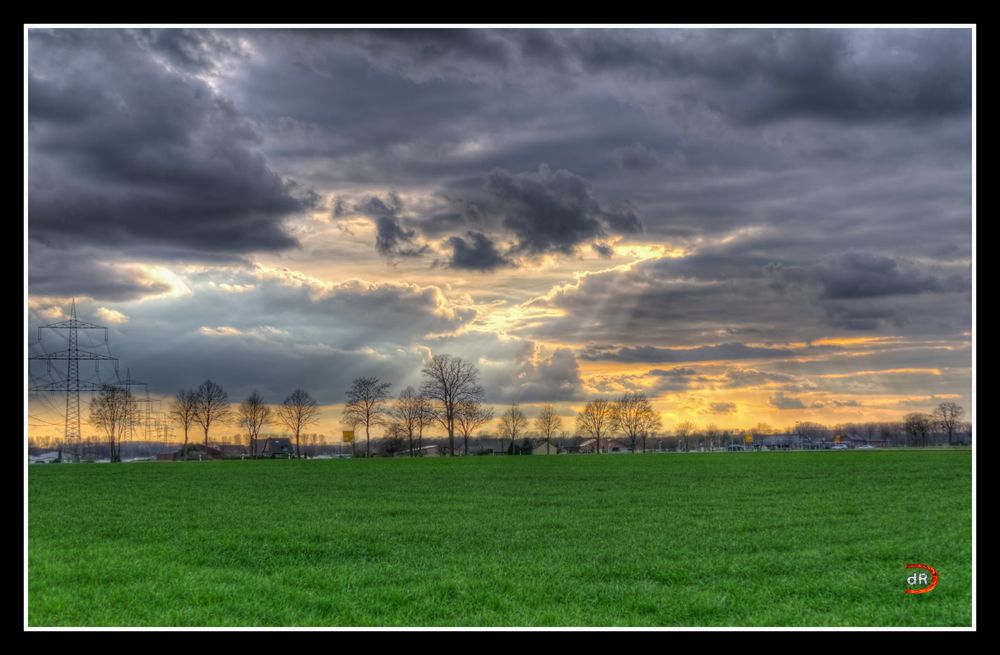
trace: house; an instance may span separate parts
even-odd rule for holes
[[[542,441],[534,443],[532,450],[532,455],[551,455],[558,454],[559,451],[556,445],[546,441]]]
[[[600,444],[600,452],[605,453],[620,453],[631,452],[631,447],[625,443],[617,439],[613,438],[602,437]],[[579,452],[584,453],[594,453],[596,449],[596,439],[588,439],[581,443],[579,447]]]
[[[211,447],[207,447],[202,444],[197,444],[189,443],[186,448],[186,458],[185,455],[185,448],[183,447],[174,453],[171,457],[175,460],[199,460],[197,461],[208,460],[221,459],[222,455],[218,448]]]
[[[223,459],[243,459],[248,455],[246,447],[241,444],[223,444],[218,446],[218,450],[219,450]]]
[[[290,458],[295,456],[295,450],[289,438],[269,438],[264,440],[259,453],[259,457],[266,458]]]
[[[38,455],[29,456],[29,463],[61,463],[62,459],[61,451],[49,451],[36,454]]]
[[[478,443],[474,446],[470,445],[470,454],[490,454],[507,453],[506,448],[510,446],[510,441],[489,437],[482,437],[477,440]]]

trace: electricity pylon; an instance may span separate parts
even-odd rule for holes
[[[62,361],[67,362],[65,379],[29,387],[29,391],[66,391],[65,408],[65,440],[67,445],[74,445],[79,459],[81,438],[80,417],[80,390],[100,391],[102,384],[86,381],[81,382],[79,374],[79,364],[81,360],[111,361],[114,368],[116,379],[118,378],[118,360],[114,357],[79,349],[78,332],[82,330],[104,330],[104,345],[108,344],[108,328],[77,320],[75,298],[71,306],[71,315],[69,320],[38,327],[38,340],[40,344],[43,329],[68,330],[67,349],[54,352],[30,356],[29,360]]]

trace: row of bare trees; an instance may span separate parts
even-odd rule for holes
[[[409,386],[394,400],[390,394],[392,384],[375,377],[356,378],[347,393],[342,422],[353,429],[364,426],[366,456],[371,456],[371,430],[383,426],[386,436],[407,441],[411,455],[422,450],[424,431],[437,424],[447,432],[449,454],[454,454],[456,433],[464,439],[464,452],[469,453],[469,438],[494,419],[494,410],[484,404],[478,369],[470,362],[443,353],[432,357],[421,370],[424,380],[419,390]],[[319,405],[305,390],[297,389],[273,408],[256,389],[234,409],[223,387],[208,379],[197,388],[178,391],[170,403],[169,413],[183,429],[185,454],[188,448],[190,428],[197,425],[202,429],[207,448],[211,426],[234,421],[245,433],[251,457],[257,457],[259,436],[269,423],[275,422],[294,435],[296,455],[301,456],[301,434],[307,426],[318,421]],[[644,393],[627,393],[615,399],[599,398],[588,401],[576,418],[577,433],[595,439],[595,452],[601,452],[602,439],[621,437],[633,451],[646,450],[647,440],[662,430],[661,419]],[[120,461],[122,439],[139,420],[139,404],[127,388],[108,385],[91,401],[91,423],[103,430],[109,445],[112,461]],[[914,413],[907,416],[902,424],[887,424],[880,428],[883,434],[895,429],[905,432],[913,445],[926,445],[935,428],[946,432],[949,444],[966,424],[961,422],[964,410],[954,402],[941,403],[931,414]],[[712,449],[744,431],[720,430],[712,425],[703,429],[684,421],[673,428],[678,449],[689,450],[692,438],[707,443]],[[497,425],[501,446],[527,436],[530,421],[516,403],[502,412]],[[562,419],[552,405],[544,406],[534,421],[535,434],[548,443],[562,434]],[[800,423],[793,430],[803,436],[824,433],[830,429],[818,424]],[[770,425],[760,424],[747,431],[755,436],[771,433]],[[864,424],[869,437],[877,424]],[[859,428],[837,426],[841,433]]]
[[[493,410],[483,403],[484,389],[479,383],[479,373],[475,365],[460,358],[443,354],[433,356],[421,370],[424,380],[419,391],[408,386],[394,402],[389,391],[392,384],[375,377],[363,377],[355,379],[347,393],[342,422],[353,429],[363,426],[365,433],[365,455],[371,456],[371,429],[381,426],[386,428],[387,436],[406,438],[411,456],[421,449],[424,430],[433,425],[441,425],[448,437],[450,454],[455,452],[455,436],[458,432],[464,439],[466,453],[469,439],[480,428],[493,418]],[[417,442],[415,451],[414,436]]]
[[[204,446],[208,448],[210,427],[214,424],[222,424],[233,421],[244,430],[251,458],[258,455],[258,441],[263,429],[273,421],[294,435],[297,456],[301,456],[300,436],[305,428],[318,420],[319,412],[318,404],[305,390],[296,389],[281,403],[273,407],[267,404],[260,392],[255,389],[236,408],[235,413],[223,388],[211,380],[207,380],[197,388],[178,391],[172,400],[168,412],[184,430],[184,448],[182,452],[187,453],[190,427],[197,425],[204,430]]]
[[[341,422],[353,429],[364,427],[366,456],[371,456],[371,431],[384,426],[386,437],[407,439],[410,455],[421,450],[424,429],[436,424],[443,428],[448,438],[448,452],[454,455],[456,432],[464,441],[463,452],[469,453],[469,438],[495,418],[494,410],[483,403],[484,390],[479,383],[479,370],[471,363],[445,353],[431,358],[421,371],[424,381],[419,391],[409,386],[394,400],[390,394],[391,384],[376,377],[356,377],[347,393]],[[635,452],[640,446],[645,450],[646,440],[662,428],[661,419],[644,393],[630,393],[613,400],[599,398],[588,402],[577,418],[577,429],[595,438],[599,452],[601,439],[613,433],[622,434]],[[515,442],[526,435],[530,422],[515,402],[499,416],[498,431],[501,441]],[[535,419],[534,426],[539,437],[548,443],[561,434],[562,420],[552,405],[546,405]]]

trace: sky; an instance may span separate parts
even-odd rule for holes
[[[727,427],[896,420],[949,399],[972,411],[972,33],[963,29],[469,29],[29,29],[27,41],[27,312],[30,355],[66,347],[57,331],[36,342],[37,326],[65,319],[75,298],[79,319],[109,327],[109,352],[158,399],[212,378],[237,402],[256,388],[272,403],[302,386],[325,408],[317,431],[338,434],[340,405],[353,377],[379,376],[397,391],[420,384],[422,361],[441,352],[476,362],[488,402],[498,408],[517,401],[530,417],[544,404],[554,404],[571,433],[575,414],[588,399],[645,391],[669,430],[680,421]],[[28,431],[45,435],[61,431],[65,396],[31,393]],[[114,371],[83,363],[81,379],[110,380]],[[28,382],[65,374],[32,361]],[[100,332],[81,336],[81,346],[104,349]]]

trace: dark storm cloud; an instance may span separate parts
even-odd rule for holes
[[[528,254],[555,252],[572,254],[579,243],[606,236],[610,230],[619,233],[634,233],[642,231],[642,222],[634,208],[627,205],[608,207],[595,198],[589,185],[583,178],[565,170],[553,171],[543,164],[536,173],[513,174],[505,170],[494,170],[486,178],[486,189],[490,197],[492,210],[502,217],[502,226],[516,236],[515,250]]]
[[[401,224],[401,215],[403,211],[403,203],[396,192],[390,192],[386,199],[375,196],[370,196],[355,205],[354,210],[373,219],[376,229],[375,249],[379,254],[390,259],[401,257],[417,257],[429,251],[430,246],[415,243],[416,230],[404,228]],[[334,203],[333,214],[337,217],[345,215],[342,198],[337,198]]]
[[[636,239],[639,214],[646,240],[686,243],[748,226],[772,226],[772,232],[751,238],[762,262],[814,263],[824,254],[859,247],[912,253],[951,252],[954,258],[968,257],[969,102],[948,93],[951,84],[968,84],[968,30],[417,30],[333,31],[248,33],[260,54],[224,87],[268,129],[268,150],[300,178],[334,184],[421,187],[439,194],[443,208],[399,223],[430,240],[481,232],[497,243],[511,239],[520,254],[572,252],[602,231]],[[586,190],[563,198],[557,185],[535,172],[542,163],[585,181]],[[931,80],[943,80],[945,102],[936,108],[925,96]],[[502,171],[499,198],[487,186],[492,171]],[[592,204],[620,219],[608,226]],[[566,82],[553,94],[553,74]],[[554,202],[555,212],[537,210]]]
[[[935,117],[969,110],[971,103],[971,35],[969,30],[865,30],[847,31],[822,29],[724,30],[606,31],[591,30],[568,33],[569,47],[583,67],[592,72],[642,74],[649,81],[670,81],[679,84],[689,97],[714,108],[734,121],[756,124],[797,117],[811,117],[843,122],[862,122],[904,117]]]
[[[397,218],[390,216],[379,216],[376,220],[376,249],[379,254],[388,257],[417,257],[429,251],[429,245],[416,245],[413,241],[416,235],[415,230],[406,229],[401,226]]]
[[[612,154],[617,165],[625,171],[644,172],[653,170],[663,165],[663,161],[656,152],[641,144],[636,144],[631,146],[616,149]]]
[[[601,77],[638,79],[667,98],[672,84],[679,105],[703,104],[739,123],[758,124],[798,117],[811,117],[846,123],[886,120],[902,117],[934,117],[968,111],[971,105],[971,32],[966,29],[918,30],[742,29],[588,30],[389,30],[336,32],[336,36],[361,48],[374,63],[413,78],[446,77],[468,80],[534,81],[559,74],[567,85]]]
[[[485,234],[469,231],[465,238],[454,236],[449,238],[448,242],[452,248],[452,254],[448,262],[449,268],[478,271],[491,271],[501,268],[514,266],[514,262],[500,252],[492,241]]]
[[[893,257],[867,252],[848,252],[840,255],[826,257],[816,266],[812,267],[772,265],[769,271],[777,274],[780,280],[812,283],[820,286],[820,295],[823,299],[844,300],[918,294],[926,292],[959,291],[969,288],[971,280],[961,273],[923,270],[912,262]]]
[[[197,78],[163,67],[138,40],[154,38],[141,32],[105,30],[32,30],[29,36],[31,50],[29,96],[29,239],[57,248],[89,244],[111,247],[133,246],[189,258],[235,257],[249,252],[281,250],[299,245],[283,228],[283,220],[316,205],[316,195],[274,172],[259,149],[256,130],[234,105]]]
[[[170,29],[136,30],[132,32],[138,43],[153,53],[164,57],[173,65],[187,71],[198,73],[215,72],[222,62],[231,58],[246,59],[249,55],[244,46],[235,34],[222,30],[205,30],[176,28]]]
[[[648,346],[626,347],[610,350],[585,349],[580,355],[582,359],[594,361],[646,362],[666,363],[671,362],[692,362],[703,361],[787,357],[793,354],[791,350],[748,346],[740,343],[726,343],[722,344],[682,349],[671,349]]]
[[[480,77],[476,71],[489,71],[495,68],[503,68],[509,63],[511,55],[511,44],[503,38],[502,33],[468,29],[418,29],[395,30],[338,30],[327,33],[333,39],[352,45],[369,54],[374,62],[381,66],[397,70],[405,70],[408,76],[421,80],[454,75]],[[316,36],[322,40],[325,35],[321,30]]]

